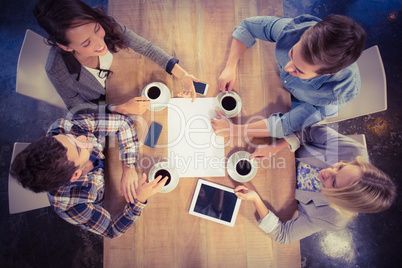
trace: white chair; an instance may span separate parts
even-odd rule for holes
[[[363,51],[357,62],[359,68],[361,79],[361,87],[359,95],[352,101],[342,108],[335,116],[327,118],[318,124],[324,124],[333,123],[361,116],[383,111],[387,109],[387,95],[386,78],[382,60],[381,57],[378,46],[373,46]]]
[[[14,177],[13,178],[9,173],[9,213],[12,214],[28,211],[44,207],[51,206],[47,197],[47,193],[44,192],[40,193],[35,193],[22,187]],[[14,146],[11,163],[12,163],[16,155],[24,149],[30,144],[28,143],[20,143],[16,142]]]
[[[367,146],[366,139],[364,134],[356,134],[352,135],[348,135],[346,136],[362,144],[366,149],[367,151]]]
[[[64,103],[54,87],[48,78],[45,69],[45,67],[50,46],[46,45],[43,37],[28,29],[26,32],[25,37],[20,52],[18,61],[17,72],[16,92],[23,95],[46,102],[50,104],[63,109],[67,109]]]

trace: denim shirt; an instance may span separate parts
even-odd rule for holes
[[[271,114],[268,120],[268,128],[270,136],[280,138],[314,124],[334,114],[358,95],[360,87],[360,77],[358,68],[356,62],[349,66],[332,75],[324,75],[310,79],[302,79],[292,76],[283,69],[290,60],[288,53],[293,46],[299,41],[301,36],[306,30],[320,21],[320,19],[309,15],[303,15],[293,19],[289,18],[280,18],[271,16],[246,18],[235,30],[232,36],[243,43],[249,48],[256,44],[256,39],[260,39],[265,41],[276,42],[275,50],[275,54],[279,67],[280,76],[283,86],[292,94],[292,106],[290,111],[284,114],[280,113]]]

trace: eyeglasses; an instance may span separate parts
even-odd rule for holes
[[[104,69],[100,69],[98,75],[98,77],[102,79],[109,78],[110,78],[110,77],[112,73],[112,71]]]

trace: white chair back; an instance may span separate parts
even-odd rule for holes
[[[44,43],[44,39],[43,37],[28,29],[26,32],[25,37],[20,52],[18,61],[17,72],[16,92],[38,100],[44,101],[50,104],[63,109],[67,109],[65,104],[48,78],[45,69],[45,67],[50,47]]]
[[[327,118],[319,123],[320,124],[334,123],[361,116],[383,111],[387,109],[387,95],[386,78],[382,60],[381,57],[378,46],[373,46],[363,51],[357,62],[359,68],[361,79],[361,89],[359,94],[356,98],[341,109],[339,111],[335,116]]]
[[[366,139],[364,134],[356,134],[352,135],[348,135],[346,136],[362,144],[366,149],[367,151],[367,146]]]
[[[9,210],[10,214],[13,214],[32,210],[44,207],[51,206],[47,197],[47,193],[44,192],[40,193],[35,193],[22,187],[14,177],[9,174]],[[30,143],[20,143],[16,142],[14,146],[11,163],[14,161],[15,156],[27,147]]]

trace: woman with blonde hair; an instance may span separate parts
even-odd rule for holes
[[[296,154],[296,167],[297,187],[295,197],[298,202],[298,210],[299,214],[297,218],[282,223],[274,213],[269,210],[258,194],[242,185],[236,187],[235,192],[240,199],[252,201],[256,208],[260,218],[259,225],[272,239],[279,243],[291,243],[323,230],[338,230],[344,228],[359,213],[377,213],[389,209],[396,197],[396,186],[389,176],[368,162],[367,151],[363,145],[324,126],[312,126],[279,140],[273,145],[263,145],[258,147],[250,157],[259,159],[269,157],[287,147]]]

